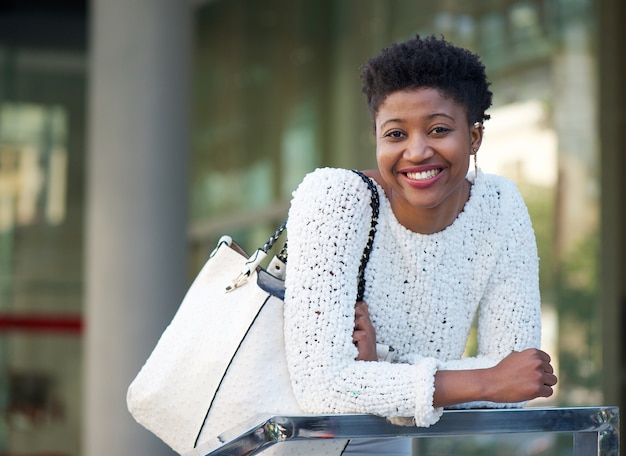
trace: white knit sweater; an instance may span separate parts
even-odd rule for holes
[[[430,426],[440,418],[442,410],[433,407],[434,375],[437,369],[469,369],[491,367],[512,351],[539,346],[541,329],[536,242],[526,207],[515,185],[502,177],[480,173],[473,183],[469,200],[453,224],[437,234],[424,235],[410,231],[398,222],[382,189],[378,187],[380,198],[380,214],[373,249],[367,267],[365,297],[379,343],[393,346],[396,352],[395,363],[354,361],[358,351],[352,342],[358,267],[371,222],[370,191],[361,178],[349,170],[324,168],[309,174],[294,193],[288,221],[289,255],[287,266],[285,306],[285,337],[288,362],[295,394],[302,408],[309,413],[370,413],[387,417],[413,417],[417,426]],[[461,359],[475,315],[478,319],[478,357]],[[471,403],[460,406],[513,406],[518,404]]]

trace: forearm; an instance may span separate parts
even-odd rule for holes
[[[446,407],[467,402],[482,401],[490,400],[487,389],[488,381],[487,382],[488,369],[475,369],[471,370],[439,370],[435,375],[435,389],[433,397],[433,407]]]
[[[445,407],[469,402],[484,401],[499,403],[515,403],[527,401],[540,397],[548,397],[552,395],[554,386],[557,382],[549,355],[541,350],[533,349],[528,349],[520,352],[512,352],[495,366],[490,368],[469,370],[439,370],[435,375],[435,391],[433,395],[433,406],[438,407]]]

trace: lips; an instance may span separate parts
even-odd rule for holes
[[[421,171],[408,172],[404,173],[409,179],[413,180],[422,181],[431,179],[437,176],[441,171],[441,169],[437,168],[436,169],[432,169]]]
[[[422,189],[430,187],[436,184],[444,174],[445,166],[429,165],[424,166],[407,168],[399,170],[399,174],[403,177],[407,184],[415,188]]]

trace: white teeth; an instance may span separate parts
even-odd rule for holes
[[[432,178],[439,174],[440,170],[438,169],[431,169],[431,170],[420,172],[410,172],[406,173],[407,177],[413,180],[424,180]]]

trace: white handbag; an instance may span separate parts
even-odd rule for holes
[[[223,236],[189,289],[171,323],[165,330],[147,361],[129,387],[126,404],[135,420],[155,434],[179,454],[189,452],[199,444],[226,431],[259,414],[303,414],[293,394],[286,362],[283,334],[283,309],[285,256],[284,250],[271,261],[269,267],[271,274],[259,266],[284,229],[284,222],[267,243],[250,257],[228,236]],[[364,285],[362,277],[373,241],[378,212],[378,192],[368,177],[358,173],[368,184],[372,193],[372,227],[361,263],[357,301],[362,300]],[[292,442],[301,446],[319,445],[320,449],[309,454],[340,455],[347,442],[330,440],[323,442]],[[279,444],[262,454],[270,454],[272,449],[279,455]]]

